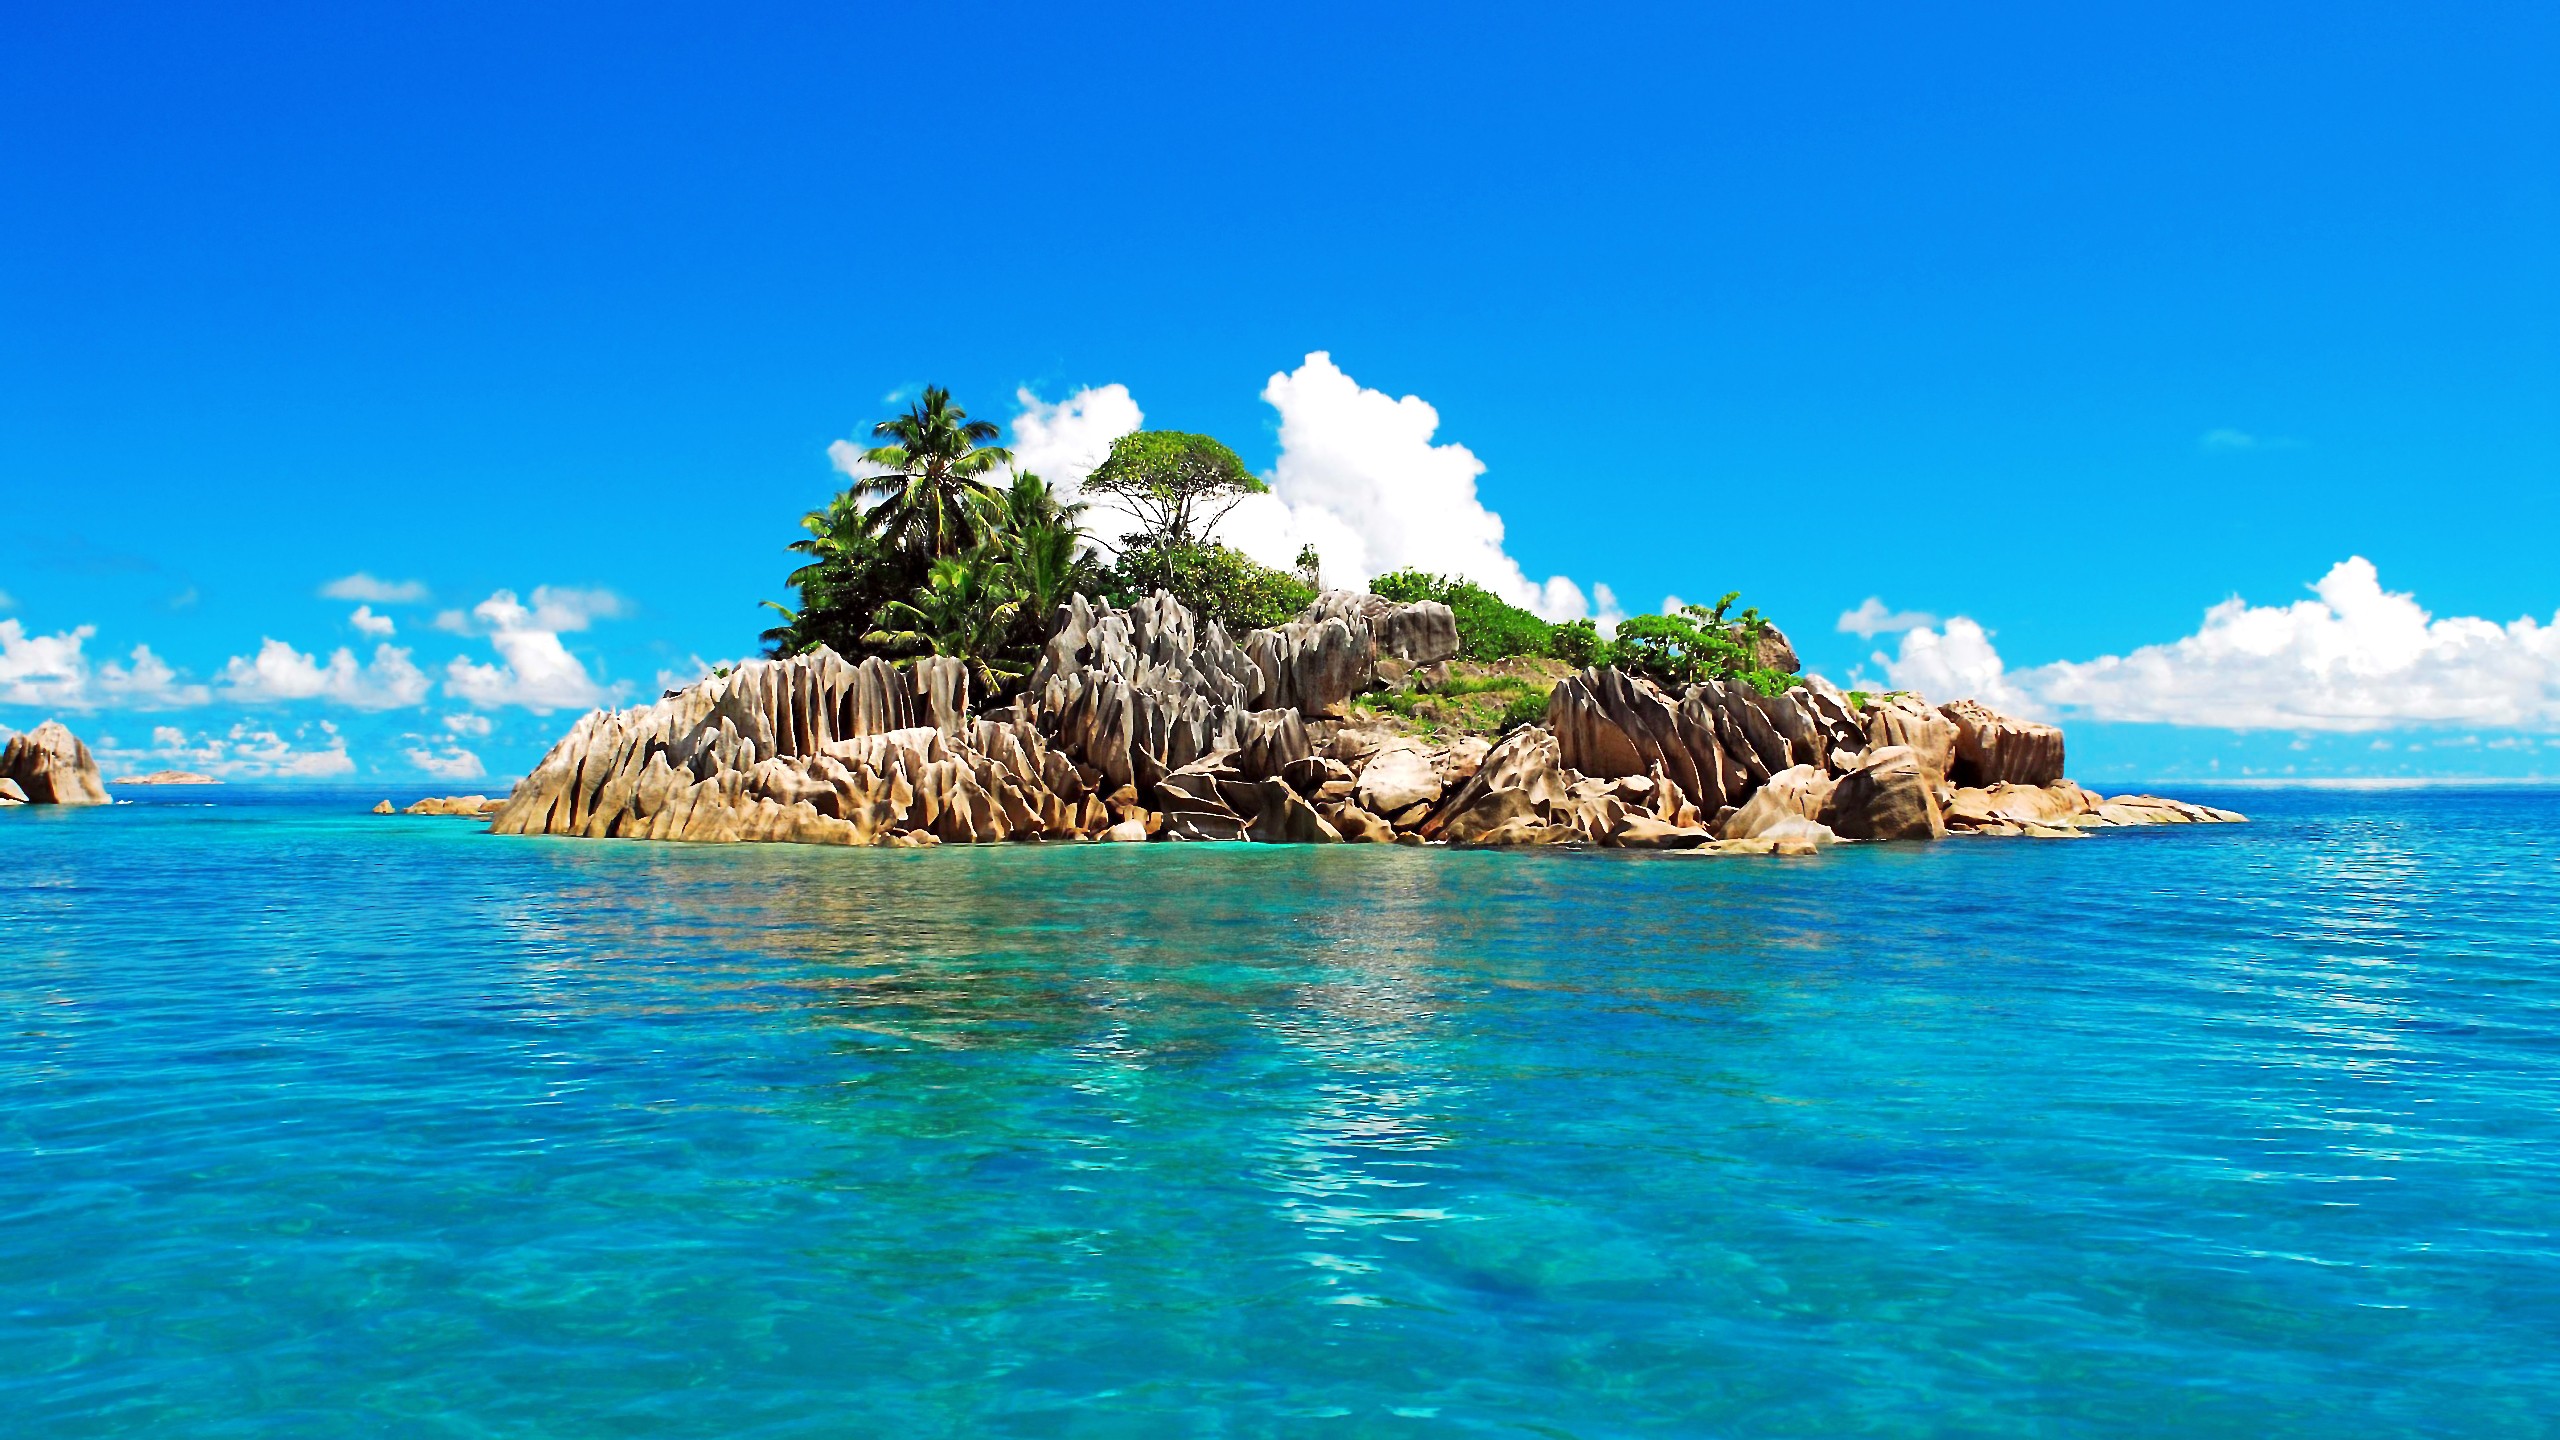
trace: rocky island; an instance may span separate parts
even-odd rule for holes
[[[1812,676],[1773,696],[1742,682],[1708,679],[1676,693],[1612,665],[1586,667],[1554,682],[1540,718],[1496,737],[1405,734],[1353,705],[1367,692],[1428,690],[1460,648],[1448,606],[1328,590],[1291,621],[1234,638],[1163,591],[1116,609],[1076,596],[1058,608],[1036,667],[1009,703],[973,711],[969,668],[954,656],[851,663],[828,649],[744,665],[638,707],[583,716],[493,814],[497,834],[906,846],[1022,840],[1357,842],[1483,846],[1564,845],[1738,853],[1801,853],[1830,842],[1998,835],[2073,838],[2100,827],[2242,820],[2230,811],[2149,796],[2102,797],[2063,778],[2063,732],[1964,699],[1936,707],[1914,696],[1859,697]]]

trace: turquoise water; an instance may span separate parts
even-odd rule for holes
[[[2534,1436],[2560,1425],[2560,795],[2238,795],[2257,825],[1850,850],[1797,862],[1358,848],[1108,847],[885,852],[494,839],[467,822],[355,814],[373,797],[228,791],[0,822],[0,1429],[13,1436],[1615,1435]]]

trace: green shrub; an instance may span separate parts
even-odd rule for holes
[[[1555,627],[1473,583],[1408,568],[1372,580],[1371,592],[1401,603],[1437,601],[1448,605],[1453,612],[1461,642],[1460,658],[1480,662],[1547,653]]]
[[[1104,596],[1114,605],[1124,605],[1154,592],[1162,584],[1169,557],[1173,581],[1166,587],[1200,619],[1217,621],[1237,639],[1252,629],[1274,627],[1290,621],[1315,599],[1316,591],[1295,575],[1261,566],[1239,552],[1220,544],[1173,546],[1167,552],[1144,546],[1129,547],[1103,577]]]
[[[1377,577],[1370,582],[1371,592],[1393,601],[1405,604],[1433,601],[1445,602],[1449,582],[1445,578],[1415,569],[1408,568]]]
[[[1764,695],[1778,695],[1797,682],[1796,675],[1758,666],[1754,646],[1767,623],[1749,609],[1738,620],[1727,622],[1723,615],[1737,595],[1729,594],[1714,607],[1684,606],[1679,614],[1634,616],[1620,623],[1611,646],[1613,663],[1675,692],[1709,678],[1746,683]]]
[[[1524,726],[1543,723],[1547,712],[1549,696],[1544,693],[1524,693],[1515,697],[1504,710],[1498,723],[1498,733],[1507,734]]]
[[[1549,644],[1548,655],[1580,669],[1609,664],[1612,651],[1611,642],[1599,634],[1595,623],[1587,618],[1555,626]]]

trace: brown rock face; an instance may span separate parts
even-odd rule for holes
[[[1870,702],[1865,712],[1870,748],[1907,747],[1914,751],[1921,765],[1943,782],[1953,765],[1957,732],[1955,723],[1925,703],[1907,695]]]
[[[1835,785],[1827,772],[1812,765],[1798,765],[1777,774],[1722,824],[1721,837],[1730,840],[1766,838],[1794,821],[1818,823],[1828,807]]]
[[[1344,836],[1283,780],[1268,779],[1256,785],[1258,808],[1247,837],[1258,842],[1291,844],[1340,843]]]
[[[1555,735],[1560,766],[1602,779],[1645,775],[1659,767],[1685,795],[1702,805],[1722,804],[1723,756],[1717,738],[1717,711],[1695,692],[1678,706],[1647,680],[1612,667],[1594,667],[1559,681],[1550,696],[1546,718]]]
[[[1452,660],[1460,653],[1460,638],[1452,611],[1440,602],[1398,603],[1368,592],[1333,590],[1322,593],[1295,621],[1302,624],[1337,618],[1366,629],[1373,639],[1374,651],[1381,661],[1392,659],[1407,669]]]
[[[1350,698],[1368,688],[1375,678],[1375,643],[1367,630],[1336,617],[1314,621],[1296,620],[1278,628],[1251,631],[1244,646],[1262,677],[1253,704],[1258,708],[1291,708],[1308,717],[1339,718],[1346,714]]]
[[[1386,815],[1440,799],[1444,787],[1428,753],[1417,748],[1400,747],[1379,752],[1359,773],[1355,795],[1361,807],[1375,814]]]
[[[1985,787],[2002,784],[2046,786],[2062,778],[2064,766],[2064,736],[2058,727],[2016,719],[1999,713],[1975,700],[1960,700],[1940,707],[1940,713],[1957,727],[1949,779],[1961,786]]]
[[[1801,663],[1790,641],[1776,625],[1770,623],[1755,643],[1753,656],[1754,664],[1759,667],[1793,674],[1801,670]]]
[[[1831,792],[1826,822],[1842,838],[1890,840],[1941,839],[1948,831],[1935,794],[1937,776],[1926,768],[1918,751],[1906,745],[1887,745],[1871,752],[1862,766],[1841,778]]]
[[[110,798],[101,780],[97,764],[85,744],[57,720],[49,719],[28,733],[12,736],[0,751],[0,777],[16,782],[27,803],[75,806],[107,804]]]
[[[481,818],[495,808],[496,803],[483,795],[472,795],[423,798],[402,809],[401,813],[412,815]]]

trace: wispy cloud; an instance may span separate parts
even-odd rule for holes
[[[405,758],[420,771],[440,779],[459,780],[479,778],[487,773],[483,763],[478,755],[457,745],[448,744],[441,750],[434,749],[420,737],[410,737],[423,741],[404,750]]]
[[[175,669],[154,653],[148,645],[138,645],[130,652],[127,663],[107,662],[97,671],[96,686],[105,702],[124,708],[143,710],[191,708],[209,703],[211,692],[206,685],[182,681]]]
[[[2300,442],[2288,437],[2259,435],[2233,428],[2213,428],[2199,437],[2199,447],[2209,452],[2238,452],[2292,449],[2299,447]]]
[[[1869,596],[1855,609],[1840,614],[1836,626],[1838,632],[1869,638],[1879,634],[1899,633],[1935,625],[1938,617],[1928,612],[1891,610],[1877,596]]]
[[[325,598],[381,604],[410,604],[425,601],[429,595],[428,587],[420,581],[386,581],[360,571],[331,581],[321,587],[319,594]]]
[[[155,727],[149,748],[136,750],[101,743],[99,757],[102,764],[120,770],[166,766],[180,767],[223,778],[331,777],[353,773],[355,768],[344,737],[333,722],[324,720],[295,728],[289,738],[280,728],[240,721],[223,733],[198,732],[192,735],[176,726]]]

